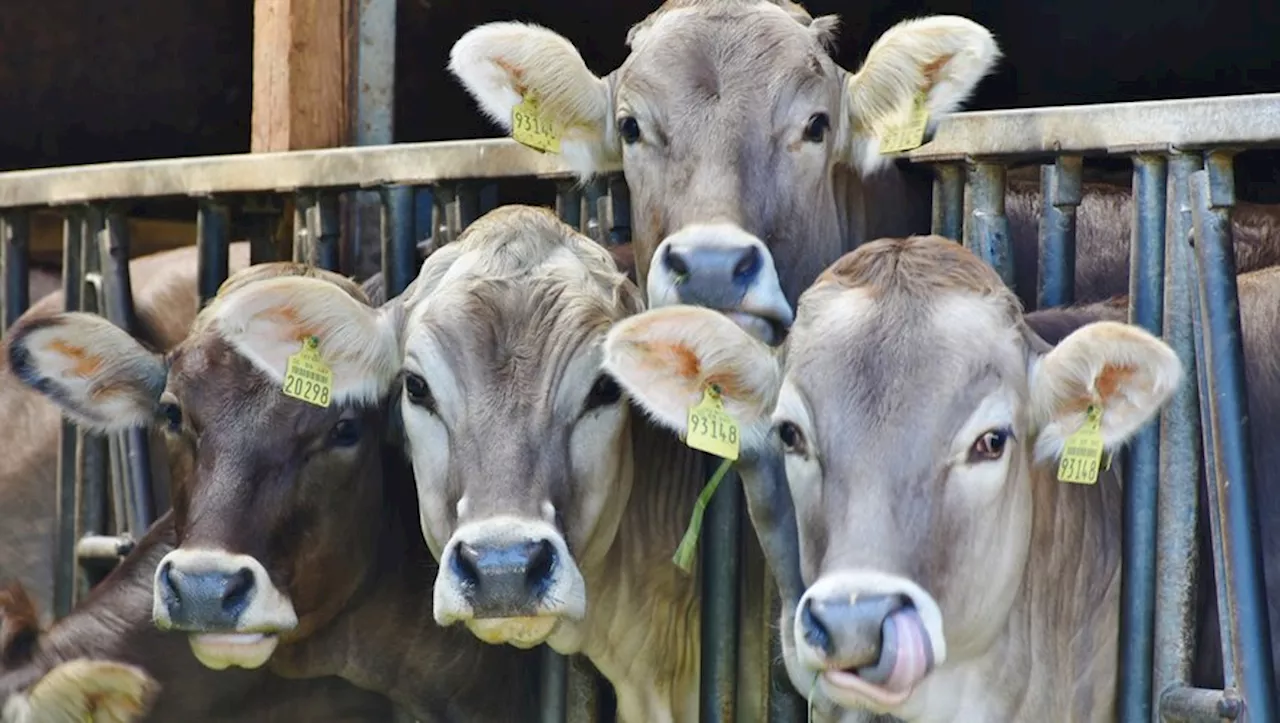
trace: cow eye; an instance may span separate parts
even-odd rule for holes
[[[167,431],[175,434],[181,430],[183,422],[183,415],[181,407],[178,403],[171,401],[160,402],[157,411],[157,415],[163,422]]]
[[[788,453],[802,455],[806,453],[807,447],[806,441],[803,433],[795,423],[788,421],[782,421],[776,427],[776,431],[780,441]]]
[[[360,423],[353,419],[340,419],[329,432],[329,446],[342,448],[355,446],[360,441],[362,429]]]
[[[584,407],[584,413],[602,407],[614,404],[619,401],[622,395],[622,390],[615,380],[607,374],[601,374],[596,379],[587,397]]]
[[[404,380],[404,388],[406,396],[411,404],[421,407],[429,411],[435,411],[435,400],[425,379],[418,374],[406,372]]]
[[[993,429],[985,432],[973,443],[969,453],[969,463],[999,460],[1002,456],[1008,441],[1013,434],[1007,429]]]
[[[817,113],[810,117],[804,130],[804,140],[808,142],[819,143],[823,141],[830,126],[830,121],[829,116],[825,113]]]
[[[637,120],[632,116],[627,115],[619,118],[617,124],[619,134],[624,143],[629,145],[638,142],[641,136],[641,131]]]

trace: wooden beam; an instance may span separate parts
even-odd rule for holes
[[[335,147],[350,144],[352,132],[351,111],[349,104],[351,0],[254,0],[254,39],[253,102],[251,124],[251,152],[264,152]]]

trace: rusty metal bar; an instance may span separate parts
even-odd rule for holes
[[[1192,173],[1190,184],[1198,263],[1200,308],[1205,343],[1204,354],[1220,508],[1213,510],[1221,519],[1226,599],[1218,601],[1231,624],[1222,633],[1224,651],[1230,648],[1234,683],[1244,697],[1244,719],[1254,723],[1269,723],[1275,720],[1276,701],[1275,680],[1254,485],[1248,411],[1230,211],[1235,202],[1231,152],[1217,151],[1206,154],[1204,169]]]
[[[27,309],[30,303],[29,284],[29,259],[30,215],[25,209],[12,210],[3,217],[3,242],[0,263],[4,271],[3,326],[0,332],[7,331]]]
[[[1037,308],[1071,305],[1074,300],[1076,246],[1076,212],[1082,196],[1082,159],[1077,156],[1060,156],[1053,165],[1041,165],[1042,213],[1039,230],[1039,255]]]

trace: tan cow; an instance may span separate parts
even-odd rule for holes
[[[873,45],[856,73],[837,66],[827,52],[837,35],[837,16],[811,17],[799,4],[782,0],[669,0],[627,33],[629,56],[603,78],[590,71],[570,41],[542,26],[513,22],[485,23],[462,36],[452,48],[449,66],[486,116],[510,134],[517,104],[532,95],[543,118],[559,125],[559,148],[564,160],[584,178],[620,160],[630,190],[638,278],[650,308],[681,302],[722,310],[759,337],[777,342],[791,321],[797,297],[832,262],[867,239],[929,232],[932,177],[927,168],[894,165],[879,150],[886,130],[905,125],[919,93],[931,123],[958,109],[1001,56],[990,31],[962,17],[936,16],[907,20],[888,29]],[[1101,300],[1128,291],[1129,198],[1116,205],[1091,199],[1105,188],[1087,187],[1078,218],[1077,300]],[[1007,208],[1018,289],[1029,309],[1035,300],[1038,247],[1034,210],[1039,188],[1011,185]],[[1265,236],[1265,254],[1249,254],[1247,239],[1236,244],[1241,272],[1280,262],[1280,208],[1270,207],[1266,218],[1237,217],[1237,236]]]
[[[755,497],[785,487],[794,501],[804,594],[782,622],[785,660],[792,682],[832,719],[875,711],[910,721],[1113,721],[1117,679],[1122,491],[1117,466],[1102,470],[1095,484],[1069,484],[1056,479],[1065,449],[1073,459],[1091,440],[1078,436],[1091,409],[1098,411],[1095,441],[1114,451],[1155,415],[1183,379],[1181,364],[1169,346],[1137,327],[1113,322],[1086,323],[1051,348],[1026,324],[1016,300],[990,268],[956,243],[936,236],[877,240],[841,258],[803,295],[781,367],[776,354],[715,312],[689,306],[651,311],[616,325],[606,343],[606,367],[657,420],[683,430],[686,410],[710,383],[720,383],[726,410],[745,425],[744,443],[755,451],[754,477]]]

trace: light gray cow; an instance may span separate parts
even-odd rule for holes
[[[651,416],[674,430],[684,430],[686,412],[709,382],[720,380],[726,411],[740,422],[751,462],[744,470],[755,522],[777,512],[758,503],[781,492],[794,500],[804,592],[782,619],[784,658],[794,686],[813,695],[827,719],[853,720],[871,711],[914,721],[1114,721],[1117,678],[1122,490],[1117,466],[1097,471],[1092,485],[1060,482],[1059,460],[1094,441],[1114,451],[1157,414],[1184,376],[1179,359],[1166,344],[1136,326],[1106,321],[1084,324],[1051,348],[1026,322],[1015,298],[990,268],[956,243],[935,236],[876,240],[841,258],[800,299],[797,321],[782,352],[768,348],[714,311],[685,305],[646,312],[615,325],[605,344],[605,366]],[[1098,428],[1092,440],[1077,435],[1096,409]]]

